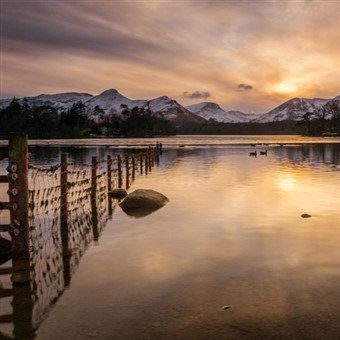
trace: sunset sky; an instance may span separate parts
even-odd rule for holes
[[[184,105],[207,101],[217,102],[226,110],[236,109],[245,112],[264,113],[292,97],[323,98],[332,98],[340,94],[340,0],[274,0],[270,1],[166,0],[114,0],[110,1],[64,0],[31,1],[27,0],[1,0],[1,99],[37,95],[42,93],[81,92],[96,94],[110,88],[115,88],[122,94],[132,99],[151,99],[165,94]]]

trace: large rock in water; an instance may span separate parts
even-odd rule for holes
[[[149,189],[137,189],[131,193],[119,204],[123,211],[130,216],[138,217],[142,217],[148,215],[162,207],[170,200],[167,197],[160,193],[156,191]]]

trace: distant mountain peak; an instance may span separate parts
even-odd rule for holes
[[[115,95],[120,93],[115,89],[108,89],[99,94],[99,96],[110,96]]]
[[[262,115],[249,114],[234,110],[226,111],[220,107],[217,103],[211,102],[202,102],[184,107],[175,100],[165,95],[149,100],[133,100],[126,97],[121,94],[115,88],[110,88],[95,96],[87,93],[68,92],[53,94],[42,94],[32,97],[26,97],[28,104],[32,106],[50,105],[56,108],[60,112],[66,111],[75,103],[81,101],[87,108],[89,115],[97,105],[103,109],[106,115],[117,114],[121,113],[123,109],[122,104],[130,109],[137,107],[150,109],[152,113],[160,115],[178,124],[203,124],[208,120],[220,122],[231,123],[248,122],[252,121],[259,122],[267,122],[287,120],[299,120],[307,112],[316,112],[322,108],[332,100],[340,100],[340,95],[330,99],[314,98],[312,99],[296,97],[288,100],[270,111]],[[7,107],[10,103],[12,99],[0,99],[0,109]],[[24,98],[18,98],[22,104]]]
[[[229,123],[234,122],[247,122],[252,120],[258,117],[258,116],[251,114],[246,114],[242,112],[238,111],[226,111],[221,108],[217,103],[211,102],[202,102],[200,103],[192,105],[185,107],[190,111],[195,114],[200,116],[208,120],[213,120],[219,122]]]
[[[312,99],[304,98],[300,98],[296,97],[289,100],[280,105],[268,112],[260,116],[256,121],[265,123],[266,122],[278,121],[289,120],[297,120],[301,119],[303,115],[307,112],[315,112],[323,107],[331,99],[326,99],[316,98]]]

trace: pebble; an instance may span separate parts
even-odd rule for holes
[[[312,217],[312,216],[306,213],[305,213],[300,216],[303,218],[308,218]]]

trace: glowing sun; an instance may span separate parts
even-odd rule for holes
[[[274,87],[276,91],[283,94],[287,94],[295,92],[297,90],[297,86],[293,83],[291,82],[287,82],[285,81],[278,84]]]

